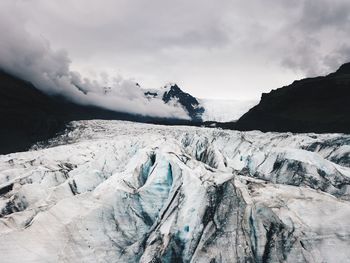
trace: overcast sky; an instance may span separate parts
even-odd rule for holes
[[[20,23],[22,23],[29,34],[39,37],[48,42],[54,50],[65,49],[72,63],[70,67],[92,78],[104,71],[109,75],[120,75],[134,79],[144,87],[157,88],[169,82],[176,82],[185,90],[200,98],[249,99],[260,98],[261,93],[291,83],[294,79],[322,74],[335,70],[340,64],[350,60],[350,0],[344,0],[161,0],[10,0],[0,0],[11,4],[6,11]]]

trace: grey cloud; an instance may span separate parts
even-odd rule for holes
[[[158,0],[144,1],[106,0],[102,2],[77,0],[68,2],[63,6],[58,6],[46,1],[32,1],[32,3],[40,2],[39,9],[29,9],[34,20],[36,16],[40,18],[39,24],[48,33],[52,28],[54,33],[49,36],[58,39],[63,36],[70,39],[74,48],[80,46],[81,52],[89,53],[91,49],[102,51],[106,48],[108,52],[113,48],[123,51],[142,52],[152,52],[174,47],[191,47],[210,48],[222,45],[228,42],[226,33],[222,28],[222,18],[230,1],[224,0],[219,4],[209,1],[198,0],[188,1],[181,0],[177,1],[164,1]],[[63,9],[59,16],[54,8]],[[31,3],[27,3],[28,8]],[[55,34],[60,31],[60,35]],[[73,8],[77,6],[82,8]]]
[[[325,56],[324,60],[324,64],[325,64],[327,68],[333,69],[338,68],[342,65],[344,61],[350,61],[350,45],[346,44],[343,44],[343,45],[338,48],[337,48],[332,52],[326,56]]]
[[[68,50],[73,62],[57,63],[63,66],[62,71],[66,71],[66,66],[88,64],[93,67],[120,68],[132,76],[140,77],[148,85],[159,86],[168,81],[181,81],[189,91],[200,97],[226,97],[249,96],[254,92],[258,98],[261,92],[285,84],[300,76],[312,76],[326,73],[333,70],[349,59],[348,53],[350,40],[349,24],[350,4],[349,0],[253,0],[249,1],[233,0],[214,1],[210,0],[148,0],[82,0],[60,1],[32,0],[18,1],[15,9],[11,11],[13,17],[23,17],[25,26],[31,34],[49,39],[55,50],[62,47]],[[69,59],[68,56],[58,55],[57,60]],[[3,0],[8,3],[15,1]],[[217,86],[214,78],[218,79]],[[32,59],[29,54],[27,60]],[[260,77],[263,71],[265,76]],[[257,77],[244,77],[248,75]]]
[[[295,23],[290,23],[283,29],[287,34],[290,44],[287,55],[283,57],[282,64],[297,70],[300,70],[309,76],[324,74],[335,69],[348,60],[349,56],[343,51],[349,49],[350,17],[350,2],[342,0],[329,1],[323,0],[303,0],[300,15]]]
[[[174,117],[187,119],[188,115],[183,108],[175,103],[170,105],[164,103],[161,99],[149,100],[144,97],[143,92],[140,88],[136,86],[134,81],[122,78],[114,79],[111,83],[107,74],[102,74],[99,80],[91,80],[87,78],[82,78],[79,73],[72,71],[70,68],[71,61],[66,51],[52,49],[48,41],[34,36],[27,32],[24,27],[25,19],[20,17],[14,17],[10,11],[17,7],[11,3],[0,3],[0,32],[2,32],[0,46],[0,69],[15,75],[31,82],[38,88],[50,94],[60,94],[78,103],[100,106],[108,109],[135,114],[167,118]],[[103,88],[106,84],[110,84],[112,91],[106,95]],[[80,91],[84,90],[86,94]]]
[[[350,17],[350,1],[338,0],[331,1],[321,0],[309,0],[303,2],[303,9],[300,21],[298,26],[304,30],[310,32],[321,30],[325,28],[333,27],[336,30],[342,30],[346,31],[349,29]]]

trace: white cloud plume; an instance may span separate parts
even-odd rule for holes
[[[55,50],[51,47],[49,42],[43,38],[29,33],[25,28],[26,22],[25,17],[13,16],[16,5],[15,1],[5,1],[0,4],[0,68],[23,79],[31,82],[34,86],[47,93],[54,95],[62,95],[78,103],[88,105],[93,105],[116,111],[140,115],[165,118],[175,118],[188,119],[188,113],[178,104],[166,104],[160,99],[147,100],[142,91],[133,80],[118,77],[109,82],[109,78],[106,74],[102,74],[100,80],[91,80],[87,78],[83,78],[79,73],[75,72],[70,69],[71,61],[67,53],[63,50]],[[111,92],[106,93],[104,88],[107,85],[111,88]]]

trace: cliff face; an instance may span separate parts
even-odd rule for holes
[[[260,103],[240,118],[237,123],[233,125],[235,129],[244,130],[255,130],[285,132],[315,132],[319,133],[330,132],[335,132],[350,133],[350,120],[349,116],[350,110],[350,64],[344,64],[336,72],[324,77],[319,77],[300,80],[296,81],[292,84],[273,91],[267,94],[263,94]]]

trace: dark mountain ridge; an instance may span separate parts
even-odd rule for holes
[[[335,72],[323,77],[309,78],[295,81],[290,85],[262,94],[261,100],[259,104],[251,109],[236,122],[225,126],[231,128],[241,130],[254,130],[282,132],[294,132],[298,133],[302,132],[329,133],[335,132],[346,133],[350,133],[350,62],[343,65]]]
[[[170,87],[170,90],[164,93],[162,99],[165,103],[167,103],[172,99],[177,99],[180,104],[186,109],[189,114],[189,115],[193,121],[202,121],[202,117],[201,117],[204,111],[204,108],[202,107],[197,99],[188,93],[184,92],[179,88],[177,84],[175,84]]]
[[[169,103],[171,100],[175,100],[186,109],[192,121],[197,122],[202,122],[202,114],[203,114],[205,110],[200,104],[198,100],[193,96],[192,95],[181,90],[177,84],[170,84],[170,85],[163,88],[165,91],[161,90],[157,91],[156,90],[152,91],[147,91],[144,93],[147,97],[151,99],[153,98],[160,97],[165,103]]]
[[[74,120],[104,119],[133,121],[157,124],[175,125],[183,125],[196,124],[196,122],[174,119],[168,119],[148,117],[113,111],[93,106],[80,105],[70,101],[63,97],[59,96],[50,96],[35,88],[32,84],[4,72],[0,70],[0,154],[22,151],[29,149],[36,142],[48,139],[54,136],[65,129],[67,123]]]

